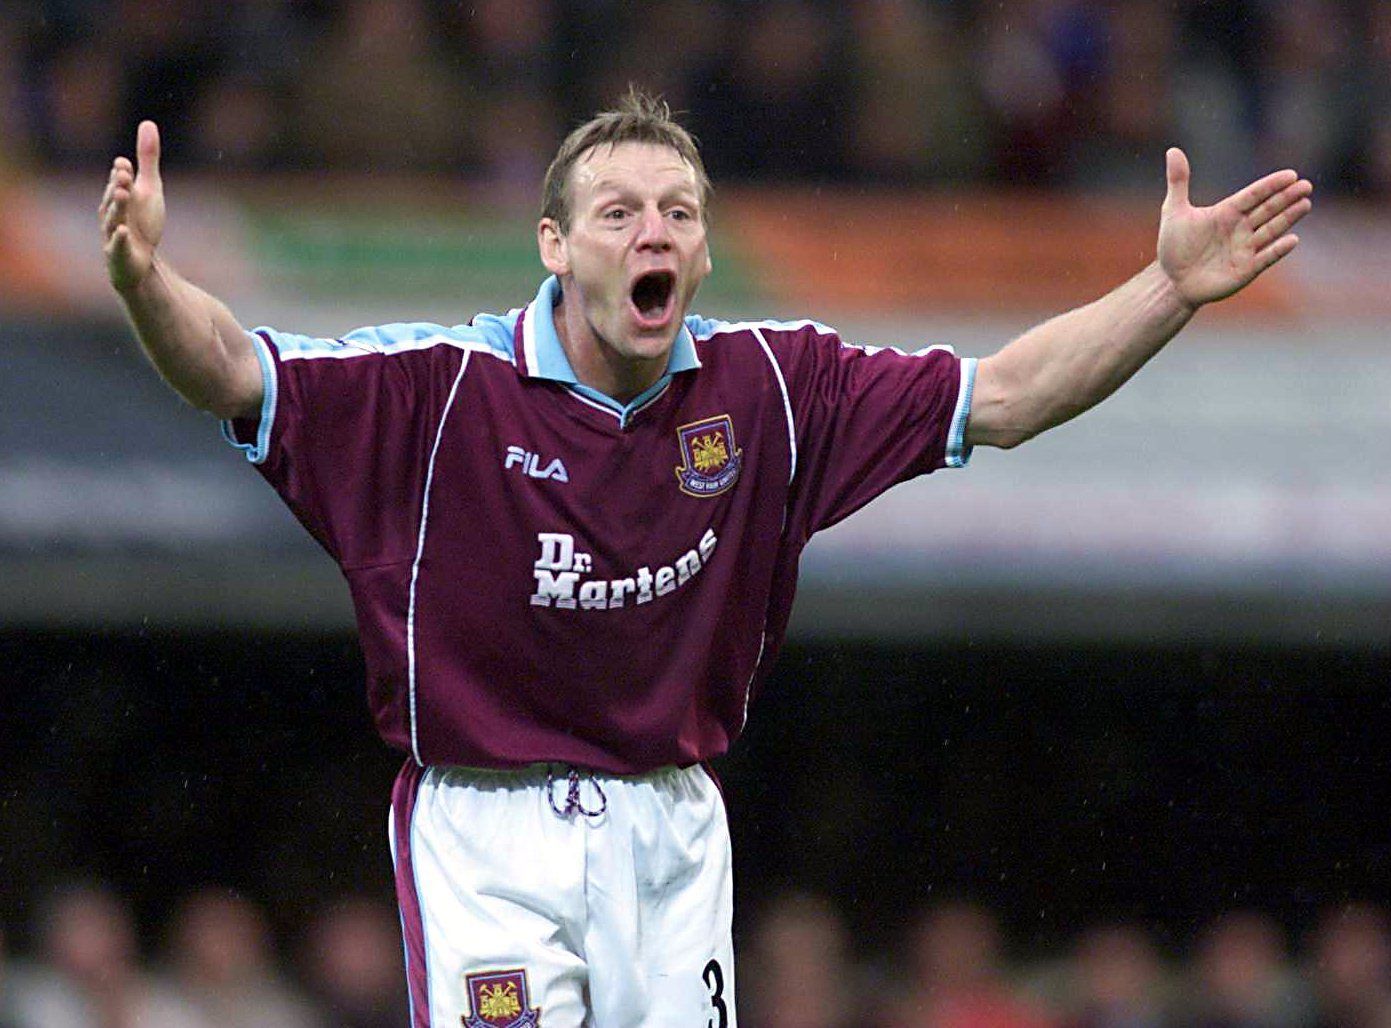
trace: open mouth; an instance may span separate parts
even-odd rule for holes
[[[670,313],[674,295],[675,277],[673,273],[668,271],[655,271],[642,274],[633,284],[630,295],[631,302],[641,322],[647,325],[659,325],[666,321]]]

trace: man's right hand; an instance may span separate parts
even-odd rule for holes
[[[155,251],[162,237],[165,219],[165,203],[159,168],[160,146],[158,129],[153,121],[140,122],[137,137],[137,165],[133,169],[129,159],[123,156],[115,158],[98,211],[103,237],[104,251],[110,281],[117,290],[124,293],[137,288],[149,275],[153,265]]]
[[[156,266],[156,253],[165,225],[165,203],[159,169],[160,143],[156,124],[145,120],[138,127],[136,168],[127,157],[116,157],[98,211],[109,278],[118,293],[145,352],[167,382],[191,404],[225,419],[255,415],[263,400],[262,372],[251,340],[225,304],[183,278],[163,260]]]

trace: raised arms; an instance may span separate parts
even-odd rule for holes
[[[1114,392],[1187,323],[1199,306],[1234,294],[1295,248],[1299,239],[1289,231],[1311,208],[1312,185],[1290,169],[1270,174],[1210,207],[1195,207],[1188,201],[1189,165],[1183,151],[1173,148],[1166,153],[1168,189],[1161,213],[1157,260],[1132,279],[1096,301],[1038,325],[979,364],[966,435],[966,444],[1010,447],[1082,413]]]
[[[157,253],[165,222],[165,204],[159,168],[160,146],[157,125],[146,120],[138,127],[136,167],[125,156],[115,158],[98,211],[108,273],[146,354],[165,380],[192,405],[225,418],[254,415],[259,409],[263,393],[260,367],[248,336],[225,305],[175,272]]]

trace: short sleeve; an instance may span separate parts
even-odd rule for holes
[[[346,567],[411,559],[410,513],[419,505],[430,444],[454,376],[462,370],[462,352],[442,342],[448,330],[424,324],[359,329],[339,339],[322,339],[258,328],[250,335],[263,372],[263,400],[259,416],[223,422],[223,435],[257,468],[316,539]]]
[[[977,361],[958,358],[949,347],[935,346],[915,352],[847,344],[831,328],[806,322],[793,329],[759,329],[781,374],[796,450],[789,523],[804,537],[838,522],[895,484],[938,469],[966,467],[971,453],[964,440]]]

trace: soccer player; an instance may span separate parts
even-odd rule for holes
[[[390,829],[415,1025],[733,1025],[730,845],[721,797],[705,765],[734,742],[783,639],[806,541],[900,480],[967,462],[973,445],[1011,447],[1090,408],[1121,385],[1205,304],[1234,293],[1297,246],[1290,228],[1310,210],[1311,185],[1291,171],[1274,172],[1207,209],[1190,205],[1186,156],[1170,149],[1156,261],[1100,300],[1043,323],[979,362],[937,347],[913,353],[853,346],[816,321],[729,323],[690,315],[689,308],[712,263],[705,232],[709,186],[696,146],[663,104],[636,94],[571,133],[547,172],[537,241],[548,276],[529,306],[458,325],[388,324],[325,340],[264,328],[247,333],[223,304],[178,275],[157,252],[165,221],[156,125],[139,125],[137,162],[116,158],[99,211],[109,275],[151,362],[186,400],[224,419],[224,430],[340,565],[355,603],[372,711],[383,738],[409,755],[393,791]]]

